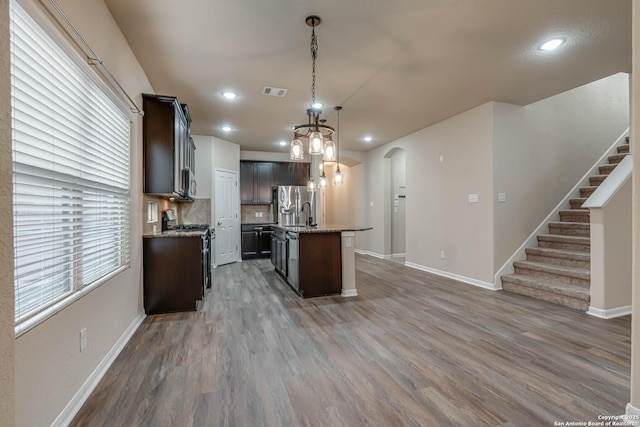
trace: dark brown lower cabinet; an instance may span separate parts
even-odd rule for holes
[[[270,225],[260,225],[242,224],[241,229],[241,253],[242,259],[270,258],[271,254],[271,240],[272,230]]]
[[[203,238],[197,237],[152,237],[143,239],[143,260],[144,278],[143,285],[145,314],[153,314],[186,311],[193,311],[197,309],[197,302],[204,297],[205,270],[203,266]]]
[[[338,294],[342,292],[342,269],[341,246],[341,233],[299,233],[299,292],[304,298]]]

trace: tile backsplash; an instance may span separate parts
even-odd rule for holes
[[[196,199],[192,202],[173,203],[164,198],[151,196],[145,194],[143,197],[143,234],[152,233],[155,227],[157,232],[161,231],[162,225],[162,213],[168,209],[175,209],[178,224],[212,224],[211,211],[211,199]],[[149,223],[147,219],[149,203],[155,203],[157,211],[157,221]]]
[[[241,205],[241,221],[243,224],[262,223],[269,223],[273,222],[273,217],[271,207],[273,205]]]
[[[182,203],[178,204],[178,216],[180,223],[187,224],[212,224],[211,211],[211,199],[196,199],[191,203]]]

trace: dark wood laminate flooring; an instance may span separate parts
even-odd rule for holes
[[[370,257],[356,256],[358,298],[330,297],[302,300],[277,276],[268,260],[255,260],[215,268],[213,284],[201,312],[148,316],[74,419],[73,426],[525,426],[553,426],[555,421],[597,421],[598,415],[622,414],[629,399],[630,373],[630,316],[606,321],[567,308],[513,294],[488,291]]]

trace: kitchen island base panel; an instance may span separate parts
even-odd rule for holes
[[[352,297],[357,296],[355,270],[355,232],[351,231],[345,231],[341,233],[341,247],[342,269],[342,290],[341,295],[344,297]]]
[[[304,298],[340,294],[342,289],[342,266],[340,233],[307,234],[299,233],[299,273],[300,293]]]

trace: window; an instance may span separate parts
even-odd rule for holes
[[[129,165],[130,119],[110,92],[86,66],[78,61],[79,56],[70,54],[56,43],[16,2],[11,1],[11,54],[14,233],[15,259],[15,311],[16,333],[23,332],[128,266],[130,262],[130,188]]]

